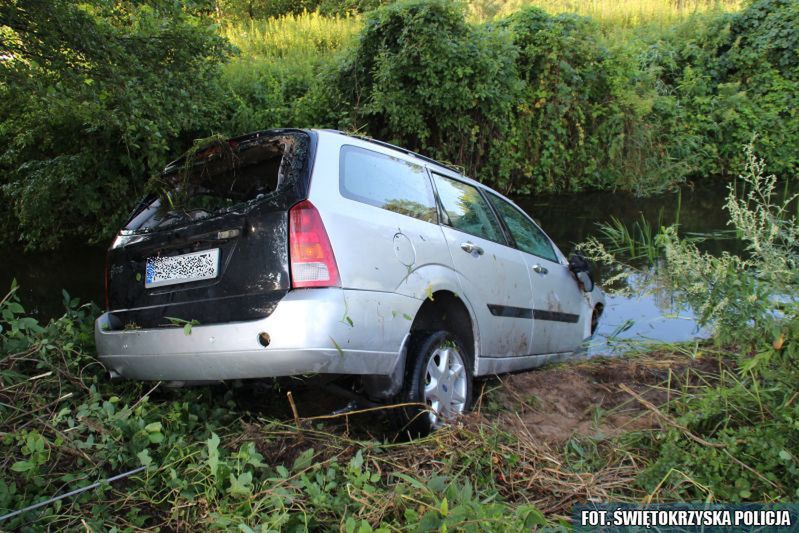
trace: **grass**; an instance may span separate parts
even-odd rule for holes
[[[709,347],[664,347],[626,359],[598,359],[557,365],[526,375],[509,376],[486,384],[473,412],[457,425],[412,442],[395,440],[382,415],[371,409],[329,416],[328,398],[320,392],[316,396],[287,382],[266,388],[257,383],[172,390],[159,383],[108,382],[93,354],[92,322],[97,310],[65,295],[66,315],[43,325],[27,315],[12,291],[0,305],[0,516],[99,481],[100,486],[0,522],[3,529],[45,528],[72,529],[189,529],[391,531],[408,529],[486,531],[565,525],[574,504],[588,500],[625,502],[674,501],[687,484],[708,486],[686,470],[676,489],[670,485],[668,474],[650,467],[663,459],[658,454],[660,434],[667,432],[679,441],[714,439],[689,422],[707,391],[742,379],[726,363],[734,353]],[[560,385],[575,391],[563,423],[574,424],[564,440],[546,439],[526,416],[548,412]],[[538,390],[534,402],[522,394],[532,378],[555,388]],[[298,414],[292,414],[286,386],[298,400]],[[108,484],[101,480],[133,470],[133,474]],[[595,398],[587,410],[580,398]]]
[[[474,414],[463,423],[416,442],[393,441],[373,413],[292,418],[282,389],[265,392],[256,385],[205,387],[171,390],[159,383],[109,382],[92,354],[92,322],[97,309],[65,296],[66,315],[43,325],[27,315],[12,291],[0,304],[0,516],[124,472],[146,467],[120,480],[0,522],[3,529],[41,528],[86,529],[131,528],[272,530],[276,529],[395,530],[404,528],[431,529],[501,530],[508,526],[527,529],[565,517],[575,502],[591,497],[614,500],[630,485],[635,468],[624,455],[610,455],[591,472],[562,468],[561,452],[523,432],[514,432]]]
[[[291,381],[266,388],[257,383],[168,390],[162,383],[108,382],[93,355],[92,325],[98,309],[65,295],[65,315],[44,325],[27,315],[12,289],[0,306],[0,516],[110,477],[145,467],[129,476],[0,522],[3,529],[41,528],[84,529],[134,528],[272,530],[276,529],[361,531],[440,528],[489,531],[560,524],[576,503],[593,497],[605,501],[637,501],[645,495],[634,483],[641,466],[634,451],[622,449],[609,439],[581,435],[559,445],[512,422],[520,415],[540,409],[545,399],[513,395],[501,381],[484,388],[473,413],[457,425],[415,442],[396,441],[382,414],[370,410],[330,416],[329,398],[297,388]],[[588,382],[596,375],[618,375],[596,360],[578,364]],[[650,362],[655,381],[669,362],[662,358]],[[294,393],[298,415],[293,415],[286,387]],[[650,364],[643,357],[629,368],[645,368]],[[573,368],[562,365],[551,371],[571,373]],[[624,376],[642,375],[639,369]]]
[[[352,44],[362,28],[363,20],[360,14],[325,16],[317,12],[306,12],[296,15],[289,15],[263,20],[258,19],[239,22],[226,22],[221,25],[219,32],[241,52],[238,61],[249,62],[312,61],[337,52]],[[716,11],[734,11],[742,8],[743,0],[484,0],[467,3],[473,21],[480,22],[508,15],[526,6],[537,6],[550,13],[572,13],[593,18],[606,27],[629,28],[653,24],[663,26],[674,24],[694,14]]]
[[[642,25],[666,25],[678,22],[694,14],[721,10],[730,11],[740,9],[743,5],[743,0],[483,0],[469,2],[469,7],[473,20],[484,20],[505,16],[526,6],[536,6],[552,14],[572,13],[593,18],[603,25],[630,28]]]
[[[229,23],[221,27],[221,34],[241,51],[240,61],[306,61],[338,51],[351,43],[361,29],[362,21],[360,16],[350,15],[327,17],[315,12],[298,14],[263,20],[253,20],[241,23]]]
[[[221,32],[238,50],[238,55],[224,66],[222,78],[234,99],[232,116],[228,126],[231,132],[239,133],[276,127],[327,127],[335,121],[325,116],[331,107],[324,99],[329,88],[326,73],[333,70],[339,54],[353,43],[361,27],[361,16],[352,15],[328,17],[313,12],[270,19],[227,24],[221,27]]]

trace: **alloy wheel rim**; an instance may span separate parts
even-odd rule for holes
[[[447,421],[464,412],[466,403],[467,385],[467,377],[463,357],[457,348],[453,346],[440,346],[433,353],[429,359],[426,368],[424,394],[425,403],[432,409],[429,413],[431,422],[434,427],[440,427]]]

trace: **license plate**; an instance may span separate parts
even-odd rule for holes
[[[217,278],[219,258],[219,248],[176,256],[166,257],[151,257],[146,260],[145,287],[150,288]]]

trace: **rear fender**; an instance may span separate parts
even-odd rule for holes
[[[435,301],[435,294],[439,292],[449,292],[462,302],[469,314],[474,341],[473,352],[476,360],[480,355],[481,340],[478,321],[474,306],[466,295],[454,270],[441,265],[427,265],[417,269],[411,270],[403,282],[397,287],[396,291],[402,293],[408,290],[406,294],[415,298],[421,298],[419,307],[416,311],[416,315],[427,300]]]

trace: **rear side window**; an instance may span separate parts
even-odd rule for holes
[[[549,240],[543,232],[520,211],[511,204],[496,195],[489,193],[490,198],[509,230],[519,249],[525,252],[553,262],[558,262],[557,256]]]
[[[341,150],[340,165],[340,192],[344,197],[428,222],[437,223],[437,215],[432,187],[424,167],[390,156],[353,146],[343,146]]]
[[[499,224],[490,207],[476,187],[434,173],[433,175],[442,205],[451,226],[456,229],[475,236],[505,244]]]

